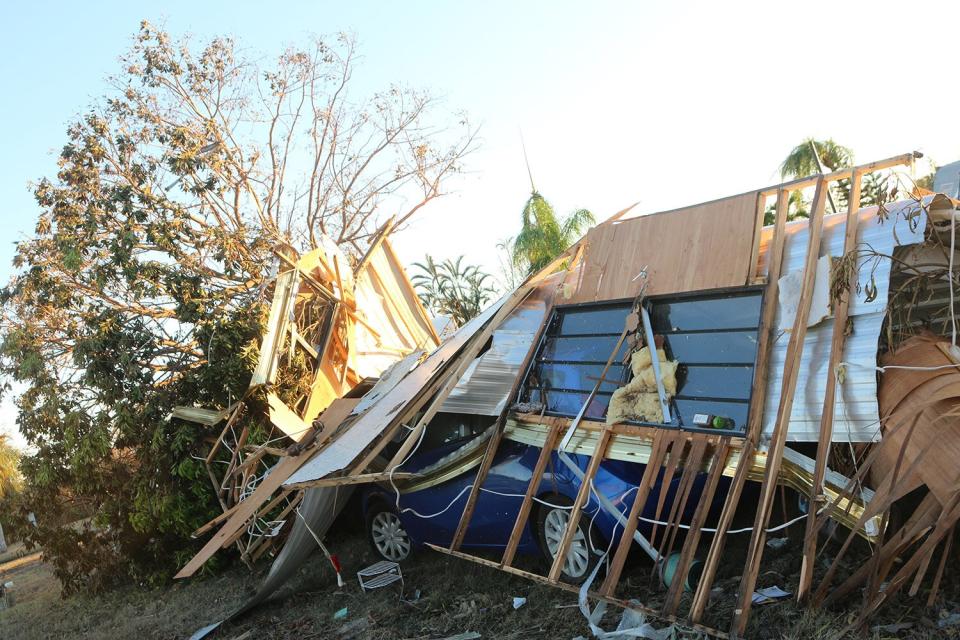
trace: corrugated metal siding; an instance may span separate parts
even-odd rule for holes
[[[876,297],[869,302],[864,292],[855,293],[850,307],[853,331],[845,341],[843,361],[847,363],[843,384],[838,387],[834,423],[833,441],[867,442],[879,440],[879,420],[877,404],[876,363],[878,342],[886,309],[891,267],[889,258],[871,258],[860,262],[859,280],[863,288],[873,279],[877,287]],[[788,434],[790,441],[817,441],[826,385],[829,375],[828,364],[832,331],[832,317],[807,330]],[[871,248],[878,254],[892,255],[895,247],[922,243],[927,218],[915,201],[905,201],[886,206],[889,216],[885,221],[878,218],[876,206],[859,211],[858,246]],[[767,439],[772,433],[780,398],[789,333],[785,332],[776,337],[771,354],[770,371],[764,415],[764,435]],[[788,224],[782,274],[803,268],[809,235],[808,222],[804,220]],[[826,215],[820,256],[842,257],[845,231],[845,214]],[[772,235],[772,227],[763,229],[761,245],[761,263],[765,271],[766,254]]]
[[[440,411],[495,416],[502,411],[515,380],[520,374],[520,368],[545,317],[546,301],[557,286],[552,281],[537,288],[513,311],[493,333],[491,347],[480,357],[473,362],[443,404]]]

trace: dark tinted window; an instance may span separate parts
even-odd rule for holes
[[[703,414],[725,418],[732,423],[732,431],[741,432],[746,428],[754,371],[762,296],[759,289],[746,289],[732,292],[691,294],[650,298],[646,302],[654,334],[662,338],[668,358],[679,361],[677,376],[677,392],[671,403],[673,426],[695,428],[694,415]],[[614,348],[632,306],[632,301],[585,306],[557,307],[523,385],[522,399],[531,402],[543,402],[548,413],[573,417],[578,413],[597,382],[604,365]],[[631,370],[623,364],[628,348],[625,343],[619,349],[600,389],[586,413],[589,419],[604,420],[611,392],[629,380]]]

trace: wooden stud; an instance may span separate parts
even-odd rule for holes
[[[661,489],[658,493],[658,498],[656,507],[653,520],[660,521],[668,490],[671,484],[680,460],[682,458],[687,442],[684,434],[682,434],[680,440],[672,447],[666,462],[665,470],[660,485]],[[650,541],[652,545],[656,537],[659,524],[654,523],[651,530]]]
[[[785,445],[797,382],[799,362],[802,354],[813,293],[821,240],[826,198],[827,183],[822,175],[817,182],[809,228],[809,238],[803,275],[803,282],[793,327],[787,349],[779,407],[771,441],[768,449],[767,464],[743,577],[740,585],[738,606],[735,610],[731,633],[737,637],[743,634],[752,604],[752,597],[765,544],[766,532]]]
[[[671,555],[676,536],[683,517],[692,487],[696,478],[699,473],[704,454],[711,437],[695,433],[691,440],[691,447],[685,461],[684,468],[671,508],[670,514],[667,519],[668,524],[664,532],[664,536],[659,549],[659,554],[662,559]],[[661,493],[667,493],[668,486],[661,489]]]
[[[556,587],[578,595],[580,586],[559,582],[552,582],[546,577],[509,566],[503,566],[495,561],[448,549],[434,544],[426,543],[427,547],[435,551],[454,557],[492,568],[498,569],[510,574],[538,583]],[[638,611],[649,617],[661,620],[667,623],[680,625],[711,636],[725,640],[729,637],[727,633],[702,625],[689,623],[672,616],[665,616],[659,612],[636,602],[622,600],[591,591],[587,596],[623,608]]]
[[[537,492],[544,472],[555,448],[561,432],[560,422],[554,422],[551,426],[533,471],[516,519],[501,560],[501,566],[510,566],[513,561],[533,505],[533,499]]]
[[[450,547],[451,551],[457,551],[462,543],[474,510],[481,486],[485,480],[501,440],[507,412],[512,401],[516,396],[523,378],[519,375],[515,380],[508,396],[508,400],[498,419],[497,430],[490,442],[473,485]],[[623,330],[598,380],[577,416],[568,429],[565,439],[576,430],[578,423],[591,403],[628,332],[636,329],[636,314],[631,314],[627,319]],[[552,299],[544,320],[524,359],[520,371],[525,371],[532,359],[549,322],[549,315],[552,311]],[[539,477],[531,476],[531,485],[539,486]]]
[[[715,449],[711,466],[701,498],[693,517],[677,564],[674,571],[674,579],[669,588],[663,612],[670,615],[675,614],[679,605],[685,579],[697,550],[703,526],[710,511],[719,481],[723,474],[723,468],[730,451],[730,436],[721,438]]]
[[[836,399],[837,376],[836,372],[843,355],[850,302],[856,288],[858,270],[854,268],[847,293],[836,303],[824,400],[821,416],[812,489],[810,496],[803,550],[803,557],[797,595],[798,600],[806,601],[812,585],[814,563],[816,554],[818,529],[816,523],[819,507],[824,501],[822,497],[824,480],[831,447]],[[846,219],[843,258],[856,250],[861,190],[861,174],[855,170],[852,174],[851,188]]]
[[[753,241],[747,277],[746,285],[750,285],[755,283],[757,272],[763,224],[765,216],[765,212],[767,196],[758,192],[757,199],[756,224],[753,237]]]
[[[615,590],[634,537],[642,511],[646,504],[652,487],[661,469],[664,457],[669,447],[678,441],[679,432],[671,430],[658,430],[655,434],[650,456],[641,479],[630,511],[616,550],[605,579],[599,592],[609,597]]]
[[[605,456],[610,440],[611,432],[607,427],[602,432],[584,475],[568,519],[563,537],[547,578],[552,582],[558,582],[574,537],[577,531],[583,508],[588,502],[593,481],[599,467]]]
[[[457,551],[463,542],[479,496],[480,489],[493,463],[498,448],[503,436],[504,423],[501,418],[497,423],[495,430],[489,441],[469,495],[450,546],[451,551]]]
[[[769,378],[769,358],[775,325],[775,315],[778,302],[778,282],[780,277],[785,241],[785,232],[790,194],[788,190],[780,189],[777,194],[774,231],[768,253],[768,272],[758,340],[757,361],[752,392],[753,400],[748,421],[747,437],[742,444],[740,458],[717,526],[691,606],[690,619],[696,623],[702,618],[726,542],[726,533],[732,523],[751,466],[756,443],[762,429],[767,382]]]

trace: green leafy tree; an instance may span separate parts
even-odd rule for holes
[[[33,450],[20,463],[26,482],[24,499],[39,516],[27,542],[42,545],[67,591],[107,585],[116,580],[162,581],[197,548],[189,533],[220,511],[202,459],[218,429],[165,418],[175,404],[225,408],[247,388],[271,294],[262,284],[277,241],[310,250],[326,235],[355,257],[363,252],[382,220],[395,215],[400,226],[416,211],[444,193],[444,185],[473,146],[474,132],[461,115],[454,126],[436,125],[436,101],[424,93],[392,86],[365,99],[351,91],[355,52],[349,37],[315,41],[308,48],[287,50],[272,62],[254,54],[244,58],[231,39],[219,38],[198,46],[143,23],[130,51],[121,58],[122,71],[110,79],[113,90],[68,128],[56,175],[39,180],[33,191],[40,213],[33,237],[17,245],[15,278],[1,291],[0,373],[26,387],[17,399],[19,428]],[[60,527],[64,513],[80,505],[93,516],[87,527]],[[244,418],[253,445],[267,430],[262,411],[251,410]]]
[[[460,326],[479,314],[497,291],[489,284],[490,276],[475,265],[463,264],[463,256],[438,262],[428,254],[423,261],[412,265],[420,271],[413,275],[411,279],[423,304],[437,314],[448,315]]]
[[[22,478],[19,468],[21,453],[10,441],[9,435],[4,434],[0,434],[0,500],[8,498],[22,487]]]
[[[531,273],[543,268],[560,255],[590,227],[595,223],[595,218],[589,210],[585,209],[576,210],[563,219],[558,218],[552,205],[534,188],[531,195],[525,204],[521,215],[522,229],[512,241],[512,255],[514,263],[522,273]]]

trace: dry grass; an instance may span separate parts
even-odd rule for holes
[[[249,631],[254,638],[410,640],[437,639],[472,630],[498,640],[530,638],[565,639],[590,634],[571,593],[535,584],[482,566],[424,550],[404,565],[403,599],[398,585],[368,594],[361,594],[352,572],[375,561],[361,533],[354,530],[335,535],[331,543],[345,565],[346,588],[337,591],[330,567],[317,553],[275,599],[222,630],[218,637],[229,640]],[[221,618],[245,600],[259,582],[266,565],[255,576],[240,567],[213,578],[177,584],[163,591],[128,587],[97,596],[78,596],[61,601],[58,585],[48,565],[37,563],[0,575],[0,580],[16,582],[17,605],[0,613],[0,638],[7,640],[42,638],[126,638],[151,639],[184,638],[200,627]],[[798,607],[792,600],[753,608],[747,638],[797,640],[811,638],[839,639],[860,604],[858,596],[845,610],[813,611]],[[914,640],[960,636],[960,626],[940,630],[936,623],[939,616],[959,610],[960,577],[947,573],[939,607],[931,611],[924,610],[925,589],[915,598],[899,597],[886,606],[865,636],[872,639],[901,638]],[[724,629],[730,622],[745,536],[733,536],[705,622]],[[777,585],[793,590],[800,561],[799,539],[793,539],[785,549],[766,551],[758,587]],[[638,560],[625,572],[621,596],[636,597],[653,608],[662,603],[663,592],[649,578],[649,565]],[[603,627],[614,628],[621,612],[610,607]],[[536,559],[520,558],[520,568],[544,570]],[[512,608],[513,596],[527,597],[527,604],[518,610]],[[334,613],[346,606],[347,618],[334,620]],[[911,625],[905,629],[885,626],[899,623]],[[697,636],[684,632],[682,638]]]

